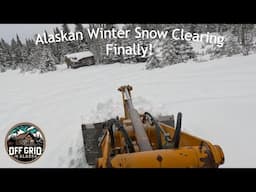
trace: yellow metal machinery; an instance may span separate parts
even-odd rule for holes
[[[175,123],[173,115],[169,116],[162,116],[155,118],[149,113],[139,114],[133,105],[131,95],[132,87],[128,85],[126,86],[122,86],[117,89],[121,92],[124,106],[124,117],[111,119],[105,122],[90,124],[82,124],[82,128],[87,162],[90,165],[97,168],[217,168],[224,163],[224,155],[220,146],[212,144],[208,141],[181,131],[182,114],[178,112],[176,123]]]

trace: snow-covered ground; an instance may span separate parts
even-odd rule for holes
[[[155,115],[164,114],[176,114],[183,111],[183,130],[208,140],[221,146],[225,155],[225,163],[222,167],[256,167],[256,128],[255,124],[256,104],[256,54],[245,57],[237,56],[200,63],[190,62],[153,70],[145,70],[145,64],[123,64],[101,65],[85,67],[73,70],[61,65],[57,71],[44,74],[27,73],[21,74],[17,71],[9,71],[5,73],[0,73],[0,140],[1,144],[0,151],[0,167],[87,167],[84,156],[82,143],[81,122],[93,123],[123,114],[121,95],[117,90],[120,85],[131,84],[134,88],[132,93],[135,107],[140,111],[148,111]],[[20,164],[10,159],[5,150],[4,140],[9,128],[15,124],[24,121],[29,121],[39,126],[44,132],[46,139],[46,150],[40,159],[31,164]]]

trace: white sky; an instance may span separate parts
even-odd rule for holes
[[[53,29],[57,27],[60,29],[62,24],[0,24],[0,39],[3,38],[6,42],[10,42],[12,38],[15,38],[16,40],[16,35],[17,33],[20,38],[22,42],[23,40],[23,43],[26,38],[35,38],[34,35],[44,33],[45,29],[48,33],[53,33]],[[71,31],[74,30],[75,26],[74,24],[68,24],[69,28]],[[83,24],[83,26],[86,26],[86,24]],[[122,24],[118,24],[121,26],[122,26]]]
[[[0,39],[3,38],[6,42],[10,42],[12,38],[16,38],[16,34],[18,34],[21,40],[23,41],[27,38],[34,38],[34,35],[39,34],[37,33],[42,34],[46,29],[48,33],[52,33],[54,28],[57,27],[60,29],[62,24],[0,24]],[[73,24],[69,24],[69,28],[72,30],[74,29],[74,25]]]

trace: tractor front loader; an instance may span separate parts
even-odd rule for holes
[[[224,163],[224,155],[220,146],[212,144],[208,141],[181,131],[182,119],[182,113],[178,113],[176,123],[173,115],[167,116],[161,116],[157,118],[153,117],[150,113],[146,112],[142,114],[139,114],[133,105],[131,95],[132,87],[128,85],[118,88],[122,95],[124,110],[124,117],[117,117],[104,122],[92,124],[82,124],[82,130],[84,142],[86,159],[88,164],[96,168],[217,168]]]

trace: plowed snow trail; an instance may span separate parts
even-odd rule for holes
[[[141,112],[148,111],[154,115],[183,113],[183,130],[208,140],[215,144],[219,144],[223,148],[226,162],[222,167],[256,167],[256,155],[254,148],[256,141],[255,137],[256,133],[254,118],[256,111],[256,54],[245,57],[241,56],[219,59],[202,63],[185,63],[154,70],[145,70],[145,64],[123,64],[101,65],[80,68],[75,70],[66,70],[60,66],[58,71],[45,74],[21,74],[16,71],[9,71],[5,73],[0,73],[0,140],[2,144],[0,150],[0,167],[87,167],[85,160],[82,142],[81,123],[86,122],[91,123],[105,120],[123,114],[121,95],[117,90],[120,85],[131,84],[134,88],[132,93],[134,106]],[[4,147],[4,140],[9,128],[15,124],[24,121],[29,121],[39,126],[44,132],[46,139],[46,150],[39,160],[31,164],[19,164],[9,158]]]

